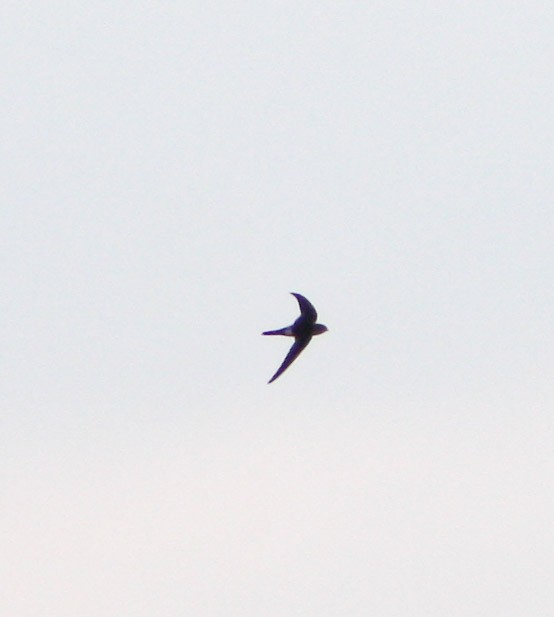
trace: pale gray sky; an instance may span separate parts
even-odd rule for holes
[[[347,616],[412,617],[551,616],[554,612],[554,351],[553,320],[554,11],[548,2],[203,2],[6,3],[0,28],[2,45],[2,380],[1,396],[2,500],[2,612],[13,617]],[[260,337],[261,330],[288,325],[298,312],[291,290],[307,295],[328,327],[276,383],[265,385],[286,354],[290,340]]]

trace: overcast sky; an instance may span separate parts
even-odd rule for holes
[[[554,254],[554,12],[549,2],[210,2],[147,2],[7,2],[1,19],[2,73],[1,325],[2,577],[0,604],[10,617],[307,617],[420,617],[549,616],[554,614]],[[288,350],[290,339],[260,337],[260,331],[289,325],[299,311],[291,290],[308,296],[328,328],[274,384],[266,385]]]

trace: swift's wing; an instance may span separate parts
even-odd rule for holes
[[[311,340],[311,336],[307,337],[297,338],[288,353],[281,365],[277,371],[273,376],[267,384],[271,383],[279,377],[293,362],[300,354],[305,348]]]
[[[304,317],[312,323],[315,323],[317,319],[317,313],[315,308],[305,297],[298,293],[291,292],[293,296],[295,296],[298,302],[302,316]]]

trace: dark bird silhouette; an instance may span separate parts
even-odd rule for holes
[[[291,292],[296,298],[300,308],[301,314],[292,325],[278,330],[267,331],[262,333],[264,335],[276,335],[293,336],[295,341],[281,365],[268,383],[271,383],[279,377],[301,353],[308,344],[313,336],[321,334],[329,330],[325,325],[316,323],[317,319],[317,313],[315,308],[305,297],[298,293]]]

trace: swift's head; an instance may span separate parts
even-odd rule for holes
[[[325,325],[317,323],[313,327],[313,335],[318,335],[328,331],[328,329]]]

